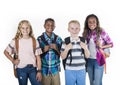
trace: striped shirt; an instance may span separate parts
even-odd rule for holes
[[[85,69],[85,62],[86,64],[84,57],[84,52],[83,54],[82,49],[80,45],[80,39],[78,40],[73,40],[70,36],[70,40],[73,46],[72,50],[71,48],[72,59],[71,66],[70,63],[70,56],[69,54],[65,65],[65,69],[70,70],[78,70]],[[61,51],[62,53],[65,49],[65,42],[62,43]]]

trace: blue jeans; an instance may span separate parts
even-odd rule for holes
[[[102,80],[104,68],[104,66],[99,66],[96,59],[88,59],[87,66],[88,76],[89,74],[90,85],[102,85]]]
[[[22,68],[17,68],[17,73],[19,85],[27,85],[28,79],[28,77],[31,83],[31,85],[41,85],[41,83],[40,82],[36,80],[36,74],[37,72],[35,67],[32,66],[34,65],[28,64],[26,67]]]
[[[85,69],[81,70],[65,70],[65,80],[66,84],[64,85],[86,85],[86,73]]]

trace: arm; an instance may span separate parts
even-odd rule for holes
[[[9,53],[9,51],[8,53],[5,49],[4,52],[5,55],[13,64],[18,65],[20,61],[19,59],[13,59],[13,58]]]
[[[41,59],[39,55],[37,55],[36,58],[37,68],[37,72],[36,79],[39,81],[41,81],[42,77],[41,72]]]
[[[113,47],[113,43],[111,39],[107,33],[103,30],[101,34],[101,36],[103,40],[104,44],[100,47],[103,48],[109,48]]]
[[[66,58],[69,50],[72,49],[72,44],[70,43],[67,45],[65,45],[65,49],[64,49],[62,53],[61,51],[61,58],[64,59]]]

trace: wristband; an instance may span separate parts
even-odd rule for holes
[[[41,72],[42,71],[38,69],[37,72]]]

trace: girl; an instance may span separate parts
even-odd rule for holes
[[[40,70],[41,70],[41,60],[39,55],[41,54],[41,49],[37,47],[39,46],[37,42],[36,44],[36,40],[34,40],[35,38],[34,39],[32,28],[30,22],[26,20],[23,20],[19,23],[17,32],[15,37],[7,47],[4,51],[5,56],[16,66],[16,70],[18,79],[19,85],[27,85],[28,78],[29,78],[32,85],[41,85],[40,82],[41,78],[42,78]],[[15,60],[12,56],[12,54],[17,54],[18,56],[17,60],[16,58]],[[17,45],[18,43],[18,48],[16,48],[16,42],[14,41],[18,40]],[[34,49],[33,46],[35,41],[35,46],[36,48]]]
[[[90,81],[90,85],[102,85],[102,81],[103,73],[104,66],[99,65],[97,60],[98,56],[96,56],[100,51],[98,53],[99,48],[105,50],[103,49],[109,48],[113,46],[113,43],[107,33],[100,27],[98,17],[96,15],[92,14],[91,14],[89,15],[88,15],[85,21],[84,27],[83,36],[87,41],[88,46],[90,53],[90,57],[88,59],[87,65],[87,69]],[[101,57],[100,55],[99,57]]]

